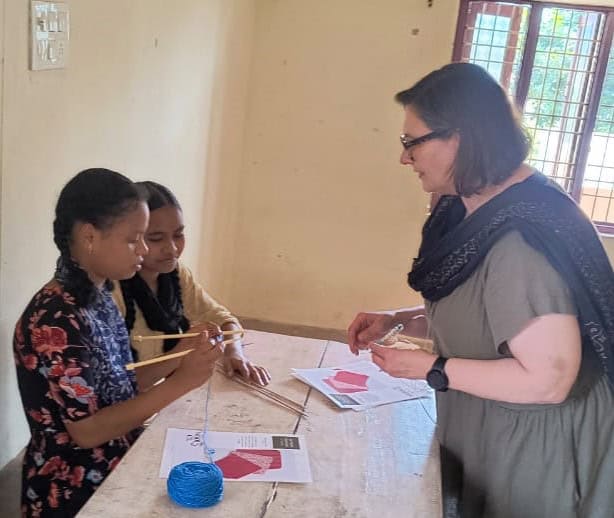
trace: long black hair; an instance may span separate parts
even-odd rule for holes
[[[142,313],[149,329],[171,334],[188,331],[190,323],[184,313],[178,270],[176,269],[167,274],[159,274],[158,279],[158,292],[154,294],[138,272],[132,279],[122,280],[120,284],[126,307],[125,322],[129,332],[133,329],[136,315],[136,306],[138,306]],[[181,210],[180,205],[173,193],[163,185],[150,181],[144,181],[137,184],[147,192],[147,202],[150,212],[168,206],[174,207]],[[177,343],[179,339],[165,339],[163,346],[164,353],[170,351]],[[138,360],[138,352],[133,349],[133,356]]]
[[[96,300],[98,292],[85,271],[72,259],[70,249],[72,242],[72,233],[75,223],[89,223],[99,230],[106,230],[125,214],[135,209],[138,204],[144,200],[144,190],[122,174],[104,168],[92,168],[80,172],[67,183],[62,190],[56,205],[53,227],[54,241],[60,252],[60,256],[57,263],[55,277],[75,299],[78,305],[86,306]],[[113,286],[107,279],[106,285],[109,289]]]

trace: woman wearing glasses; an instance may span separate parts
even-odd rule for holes
[[[405,109],[401,164],[413,166],[425,191],[441,196],[424,227],[422,244],[408,277],[409,285],[424,296],[425,307],[391,315],[359,313],[348,329],[351,351],[371,348],[374,363],[393,376],[426,380],[437,391],[438,437],[441,445],[444,515],[470,517],[611,517],[614,512],[614,395],[614,274],[593,224],[558,186],[524,163],[530,145],[503,90],[482,68],[461,62],[435,71],[395,97]],[[405,334],[433,338],[436,353],[389,349],[372,343],[398,322],[405,324]]]

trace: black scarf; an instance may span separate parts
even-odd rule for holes
[[[495,242],[512,230],[519,231],[527,243],[542,254],[567,283],[573,295],[579,314],[578,318],[583,344],[596,352],[610,381],[614,386],[614,272],[594,226],[573,200],[556,185],[539,172],[523,181],[510,187],[489,201],[465,219],[465,208],[459,196],[443,196],[424,225],[421,246],[408,277],[408,284],[430,301],[436,301],[452,293],[454,289],[468,279],[488,253]]]
[[[162,332],[166,334],[174,334],[188,330],[190,326],[189,321],[184,314],[183,306],[179,284],[178,272],[176,270],[167,274],[159,274],[158,279],[158,293],[154,294],[142,277],[138,274],[127,280],[121,281],[122,292],[126,306],[126,321],[127,326],[130,332],[134,324],[134,303],[140,308],[149,329]],[[163,352],[167,352],[176,345],[179,339],[164,339]]]

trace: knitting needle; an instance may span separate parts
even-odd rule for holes
[[[273,398],[281,399],[286,404],[294,407],[298,412],[305,412],[305,407],[301,404],[296,402],[272,390],[255,383],[250,380],[246,380],[235,375],[229,376],[223,367],[218,364],[217,367],[218,372],[222,373],[232,380],[240,384],[247,386]]]
[[[218,372],[225,375],[234,381],[241,385],[252,389],[281,406],[295,413],[304,417],[308,417],[305,411],[305,407],[302,405],[271,390],[249,381],[243,379],[237,376],[228,376],[221,366],[219,364],[217,367]]]
[[[126,370],[133,370],[137,368],[161,362],[182,357],[190,353],[195,349],[192,348],[181,352],[174,353],[156,357],[151,359],[139,362],[126,364],[125,366]]]
[[[193,332],[191,333],[166,334],[156,335],[137,335],[131,337],[134,342],[139,342],[147,340],[170,339],[179,338],[177,339],[196,337],[202,334],[202,333]],[[220,333],[223,336],[231,336],[240,333],[240,337],[244,336],[244,329],[237,329],[235,330],[227,330]]]
[[[258,393],[276,403],[280,406],[289,410],[300,416],[304,417],[308,417],[307,412],[287,403],[282,399],[275,393],[270,393],[260,387],[251,384],[237,377],[232,380],[244,386],[253,389]]]
[[[163,355],[148,360],[140,361],[142,362],[130,363],[125,365],[126,370],[133,370],[136,368],[145,366],[165,361],[182,357],[190,353],[196,349],[192,348],[181,352]],[[227,345],[235,341],[231,339],[226,341],[216,342],[215,345]],[[200,335],[200,333],[197,333],[196,336]]]

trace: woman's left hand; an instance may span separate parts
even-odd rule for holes
[[[437,357],[437,356],[420,349],[414,350],[386,348],[371,342],[370,347],[372,354],[372,361],[385,372],[394,377],[413,379],[425,379],[428,372],[431,368]]]
[[[267,385],[271,379],[269,372],[263,367],[257,366],[253,364],[243,355],[241,343],[235,343],[226,345],[224,356],[224,369],[230,377],[237,371],[243,377],[261,385]]]

